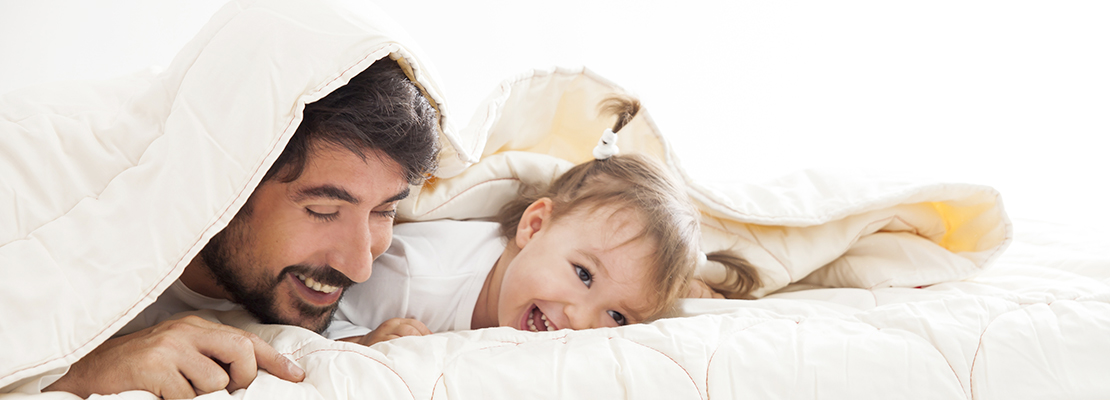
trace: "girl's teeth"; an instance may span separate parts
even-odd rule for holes
[[[328,294],[332,293],[339,289],[338,287],[323,284],[316,281],[301,274],[296,274],[297,277],[308,287],[316,291]]]
[[[528,330],[535,332],[539,332],[539,329],[537,329],[534,318],[537,312],[538,312],[541,319],[544,325],[545,331],[554,331],[555,329],[550,323],[547,319],[545,314],[537,308],[532,308],[527,317],[527,324]]]
[[[535,326],[533,318],[535,310],[533,309],[529,314],[527,320],[527,324],[530,330],[534,332],[538,332],[538,330]]]

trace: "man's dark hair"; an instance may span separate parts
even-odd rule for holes
[[[276,178],[283,182],[295,181],[303,172],[309,151],[313,145],[326,143],[341,146],[365,159],[369,150],[378,150],[391,158],[401,166],[405,179],[411,184],[418,184],[437,167],[438,145],[437,112],[414,84],[410,81],[395,61],[383,57],[349,82],[316,102],[305,105],[304,118],[282,153],[263,178],[263,182]]]

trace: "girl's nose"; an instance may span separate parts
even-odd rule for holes
[[[601,322],[599,315],[605,313],[597,311],[597,307],[586,305],[576,304],[578,305],[568,305],[563,309],[573,330],[591,329],[604,326]]]

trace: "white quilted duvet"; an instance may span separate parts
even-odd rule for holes
[[[997,192],[988,187],[802,171],[771,183],[708,187],[686,173],[646,111],[621,133],[621,150],[656,156],[684,178],[704,213],[704,249],[735,248],[757,266],[765,283],[758,300],[685,300],[677,317],[621,328],[533,333],[501,328],[397,339],[370,347],[331,341],[297,327],[257,325],[246,314],[199,312],[203,316],[255,332],[309,371],[304,383],[287,383],[264,373],[247,390],[211,393],[203,398],[282,399],[390,398],[397,399],[587,398],[680,399],[785,398],[812,399],[964,398],[975,399],[1110,398],[1110,237],[1026,220],[1011,224]],[[223,8],[162,74],[90,84],[53,85],[14,92],[0,99],[0,271],[0,391],[3,398],[72,398],[61,393],[31,394],[41,382],[95,348],[162,292],[210,237],[234,215],[297,126],[303,104],[317,100],[381,57],[400,58],[444,115],[442,172],[402,206],[402,219],[479,218],[491,215],[522,180],[542,181],[588,157],[597,133],[612,122],[596,115],[597,100],[621,88],[585,69],[532,71],[504,82],[463,130],[455,131],[429,68],[376,11],[358,5],[298,0],[233,1]],[[107,398],[153,398],[148,392],[129,392]],[[706,279],[719,279],[721,271],[711,267],[698,272]]]

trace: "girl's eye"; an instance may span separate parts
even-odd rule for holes
[[[613,320],[620,326],[628,325],[627,324],[628,322],[624,316],[620,313],[615,311],[609,310],[608,313]]]
[[[323,221],[330,221],[335,220],[338,216],[338,211],[333,212],[329,213],[323,213],[315,211],[310,207],[306,207],[305,209],[308,214],[314,218]]]
[[[588,289],[592,283],[592,274],[588,270],[583,267],[578,265],[574,265],[578,277],[585,285]]]

